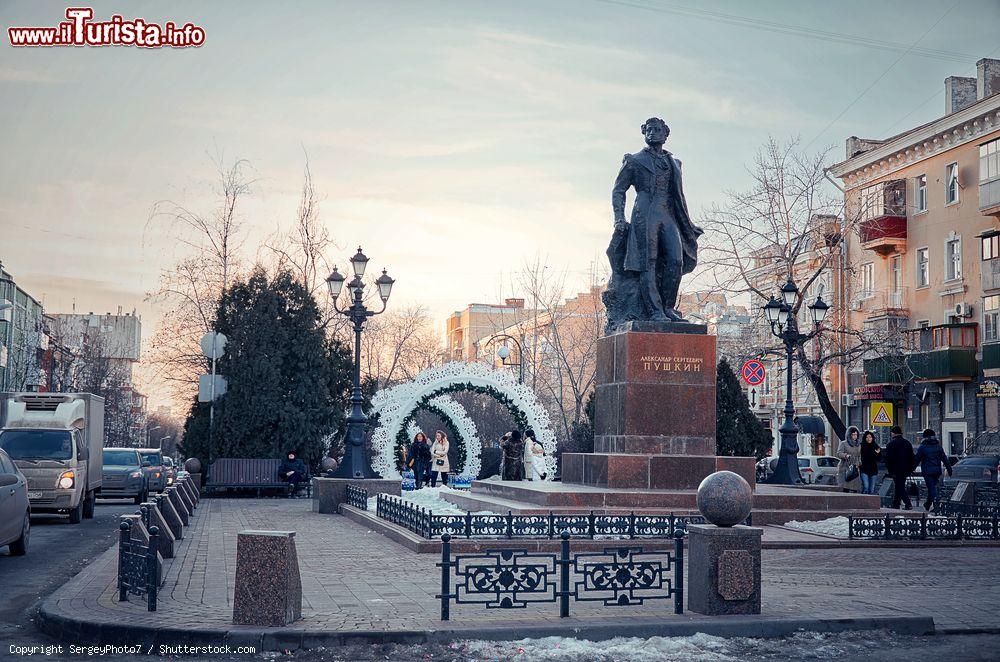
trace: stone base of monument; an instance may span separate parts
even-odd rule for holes
[[[312,512],[336,514],[341,503],[346,503],[347,499],[346,491],[348,484],[368,491],[369,497],[373,497],[377,494],[382,493],[398,496],[401,494],[401,481],[397,479],[370,479],[328,478],[317,477],[312,479]]]
[[[687,557],[688,575],[686,589],[688,610],[705,615],[736,615],[761,613],[761,544],[763,529],[759,527],[736,526],[732,527],[718,527],[714,525],[688,525]]]
[[[233,624],[274,627],[287,625],[301,618],[302,600],[302,587],[294,538],[295,532],[246,530],[238,532],[236,578],[233,606]]]

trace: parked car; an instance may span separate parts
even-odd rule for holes
[[[961,459],[953,465],[953,476],[945,478],[946,482],[954,482],[961,481],[983,483],[996,483],[998,479],[998,472],[1000,472],[1000,455],[973,455]]]
[[[27,480],[7,453],[0,449],[0,547],[8,546],[11,555],[23,555],[27,553],[30,531],[30,508],[27,492]]]
[[[154,492],[161,492],[167,487],[166,472],[163,455],[161,449],[147,448],[140,448],[138,451],[143,461],[142,468],[147,477],[147,483],[149,491]]]
[[[168,456],[163,456],[163,463],[166,481],[167,486],[173,485],[176,479],[177,469],[172,458]]]
[[[140,504],[148,498],[149,489],[147,476],[143,470],[144,461],[136,449],[120,448],[104,448],[103,453],[103,483],[99,496],[103,498],[133,498],[136,505]]]
[[[829,456],[818,456],[800,455],[798,458],[799,469],[804,481],[810,484],[817,483],[830,484],[831,480],[835,482],[840,461],[840,458]]]

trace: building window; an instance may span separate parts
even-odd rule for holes
[[[1000,295],[991,295],[983,298],[983,340],[987,342],[1000,339],[998,335],[998,315],[1000,315]]]
[[[926,175],[921,175],[916,178],[916,213],[919,213],[927,211],[927,179]]]
[[[946,417],[964,417],[964,388],[962,384],[948,384],[945,388]]]
[[[958,164],[953,162],[946,167],[946,204],[951,204],[957,202],[959,197]]]
[[[923,402],[920,406],[920,429],[927,429],[930,424],[930,409],[929,404]]]
[[[985,398],[984,409],[984,420],[986,428],[992,430],[996,430],[1000,425],[1000,399],[996,398]]]
[[[979,166],[980,200],[980,208],[985,209],[1000,204],[1000,139],[996,139],[979,146],[979,153],[980,157]]]
[[[945,268],[946,280],[951,280],[960,279],[962,275],[961,239],[957,237],[946,241],[945,250]]]
[[[985,261],[1000,258],[1000,234],[994,234],[992,235],[981,237],[982,251],[982,260]]]
[[[917,266],[916,270],[917,280],[917,287],[925,287],[929,285],[929,249],[925,247],[916,250],[916,254]]]
[[[861,265],[861,294],[862,298],[868,298],[873,296],[874,272],[874,263],[870,262]]]

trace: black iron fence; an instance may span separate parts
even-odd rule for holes
[[[483,553],[451,555],[451,534],[442,534],[441,588],[438,598],[441,604],[441,621],[450,620],[450,604],[482,604],[488,609],[517,609],[540,603],[558,603],[560,617],[569,617],[571,601],[600,603],[604,606],[640,606],[647,602],[674,599],[674,614],[683,614],[684,595],[683,574],[683,539],[685,531],[678,529],[674,532],[674,550],[645,551],[642,547],[609,547],[600,552],[581,552],[570,554],[570,532],[561,532],[561,553],[540,553],[518,548],[488,550]]]
[[[673,537],[677,531],[685,532],[688,524],[706,524],[705,517],[698,515],[653,514],[597,514],[593,512],[580,514],[549,513],[545,514],[513,515],[509,510],[507,514],[471,514],[440,515],[391,495],[378,494],[376,512],[378,517],[403,527],[427,539],[435,539],[444,534],[461,538],[535,538],[555,539],[566,533],[575,538],[590,538],[609,537],[630,539]],[[749,525],[752,520],[748,517],[745,523]]]
[[[119,601],[128,601],[128,594],[145,596],[148,611],[156,611],[157,600],[158,580],[160,574],[159,559],[157,551],[159,529],[155,526],[149,527],[148,545],[144,545],[132,538],[130,521],[121,521],[120,526],[118,577]]]
[[[942,516],[922,514],[914,516],[902,515],[848,516],[849,539],[920,540],[993,540],[1000,539],[999,518],[995,516],[990,517],[974,516]]]
[[[367,490],[353,485],[348,485],[346,488],[346,499],[348,504],[362,510],[368,510],[368,501],[369,495]]]
[[[976,517],[1000,517],[1000,506],[981,504],[975,505],[958,502],[942,501],[935,508],[936,513],[942,515],[959,516],[957,515]]]

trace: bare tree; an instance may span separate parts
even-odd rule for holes
[[[412,379],[423,370],[434,365],[439,349],[439,342],[426,308],[421,305],[414,305],[398,310],[392,310],[367,320],[362,340],[362,375],[365,380],[370,380],[380,389],[401,381]]]
[[[837,407],[832,401],[823,378],[831,366],[850,366],[866,357],[898,350],[901,336],[893,329],[853,329],[844,303],[852,287],[852,272],[845,260],[845,242],[850,233],[857,232],[859,212],[846,213],[842,196],[830,186],[823,171],[828,152],[802,154],[797,139],[782,144],[771,138],[762,148],[747,171],[752,183],[745,191],[726,191],[724,204],[711,206],[702,220],[706,232],[700,247],[699,270],[705,278],[714,279],[715,287],[730,295],[748,295],[758,331],[748,355],[783,357],[784,349],[770,333],[760,310],[787,278],[795,281],[800,290],[791,308],[789,323],[796,329],[804,302],[808,306],[820,294],[833,306],[826,321],[814,336],[797,344],[794,350],[796,363],[816,394],[817,402],[839,438],[843,439],[846,429]]]
[[[162,201],[154,204],[146,228],[158,221],[165,221],[171,238],[188,249],[188,254],[162,273],[158,287],[147,295],[147,299],[164,305],[164,322],[153,337],[152,362],[156,368],[156,376],[172,386],[175,396],[187,398],[206,362],[197,345],[201,335],[212,330],[219,298],[240,268],[243,237],[241,217],[239,213],[241,200],[250,193],[253,182],[249,161],[238,159],[226,164],[221,156],[216,161],[218,181],[216,191],[217,205],[210,213],[202,213],[171,201]]]

